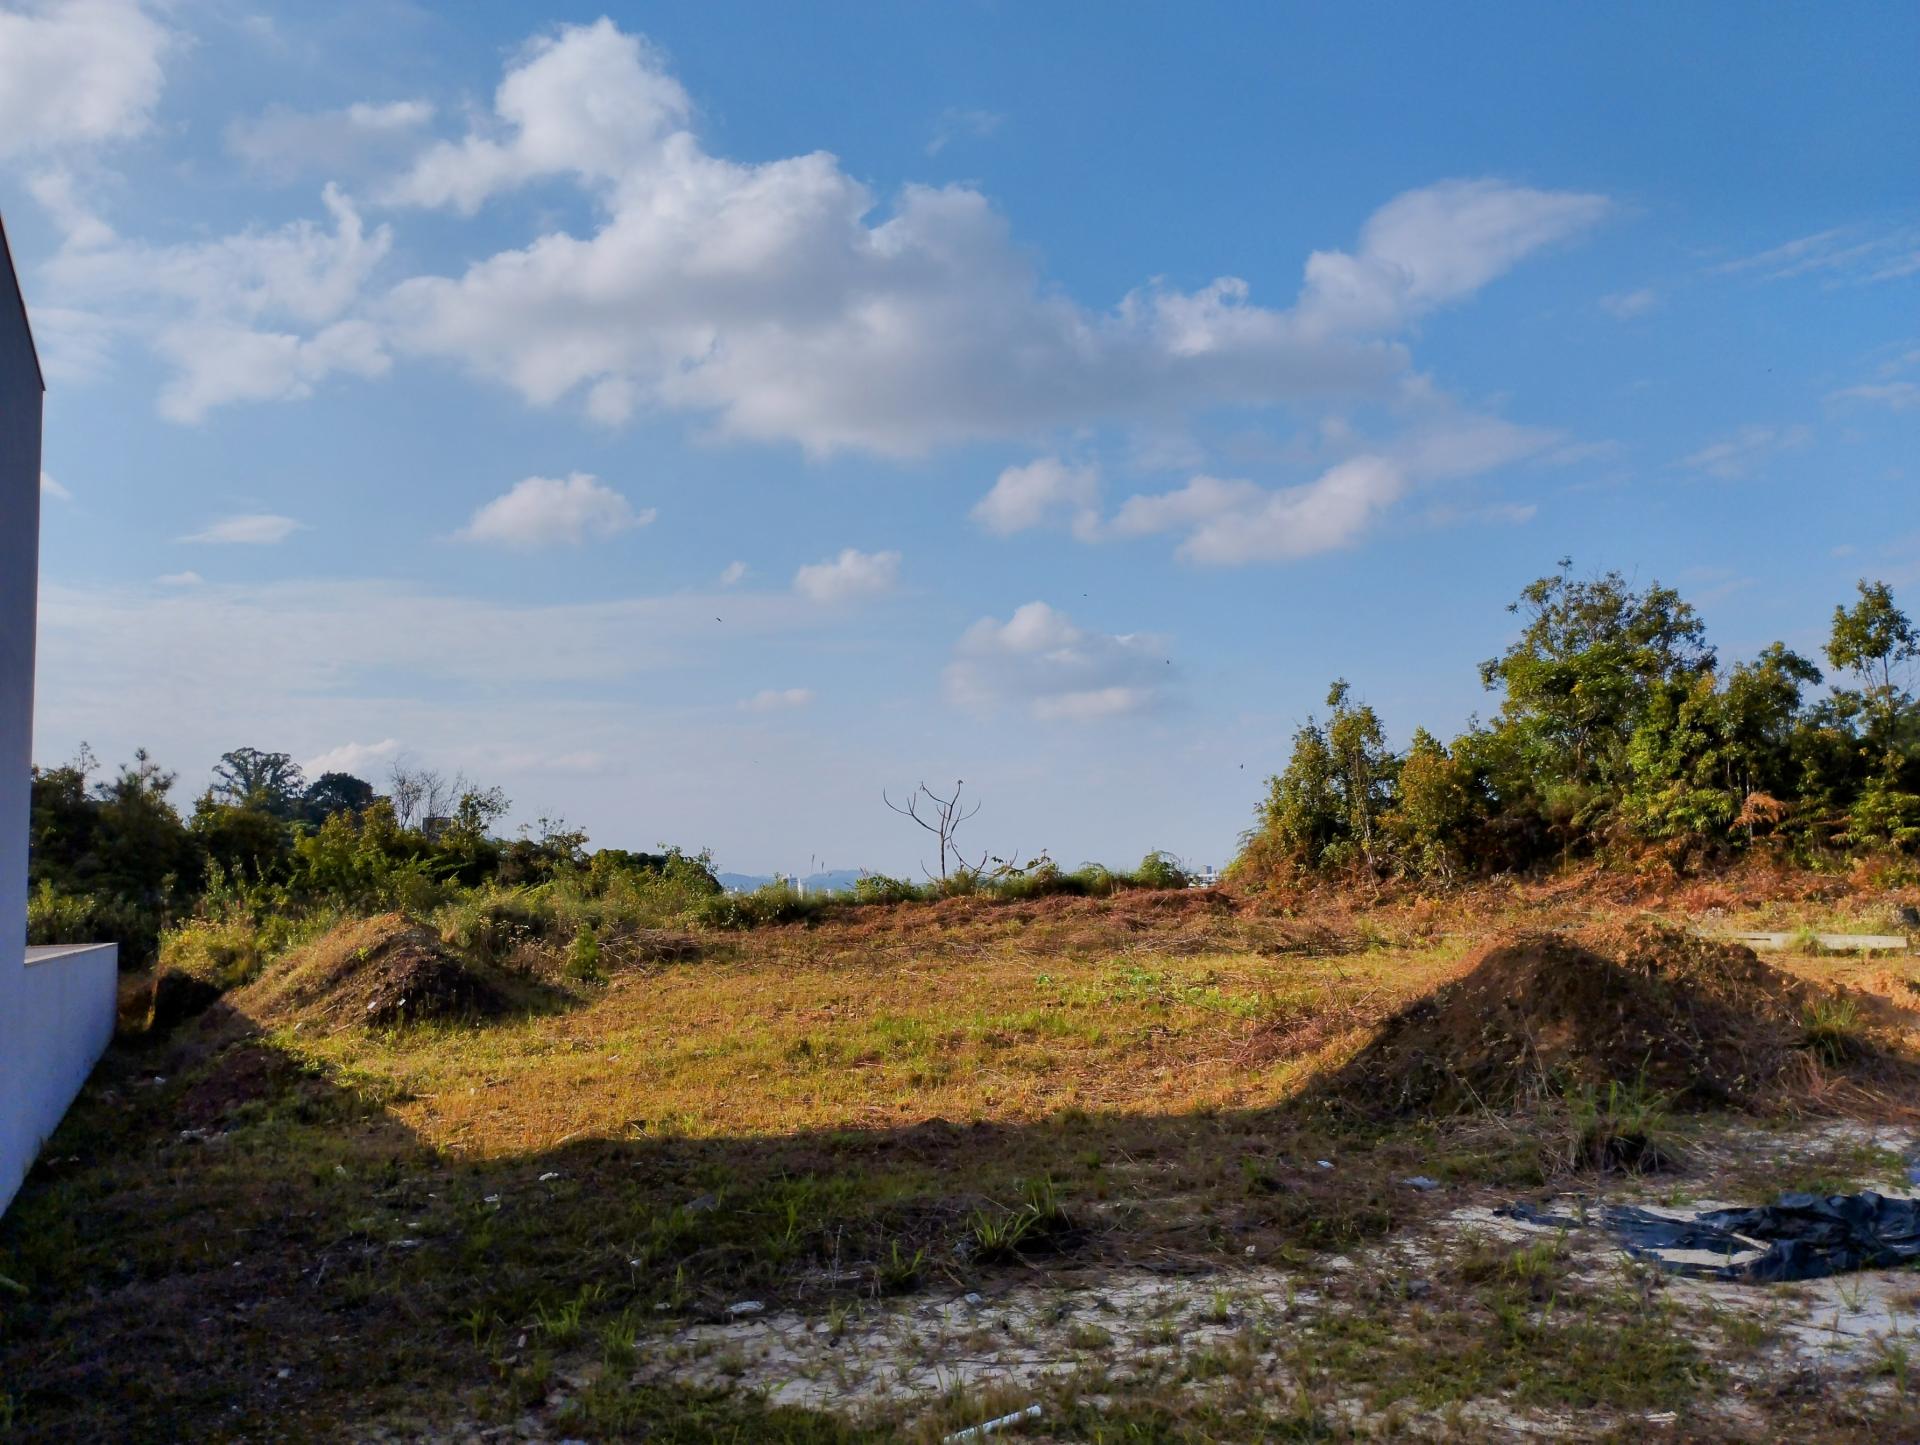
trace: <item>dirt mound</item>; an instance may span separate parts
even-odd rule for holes
[[[272,1023],[313,1022],[336,1028],[357,1025],[380,1027],[436,1020],[475,1019],[500,1015],[512,1006],[511,986],[491,968],[460,960],[431,931],[396,913],[368,919],[345,922],[287,957],[233,997],[234,1005],[250,1016]]]
[[[1754,1106],[1781,1087],[1785,1072],[1805,1068],[1803,1010],[1814,994],[1808,985],[1763,963],[1748,948],[1638,925],[1577,938],[1551,933],[1516,936],[1491,945],[1454,981],[1389,1018],[1375,1039],[1329,1081],[1333,1097],[1371,1112],[1400,1113],[1504,1106],[1571,1087],[1642,1083],[1684,1108]]]

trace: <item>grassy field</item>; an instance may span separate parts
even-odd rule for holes
[[[117,1043],[0,1229],[0,1429],[24,1439],[927,1439],[1033,1401],[1044,1411],[1023,1438],[1126,1440],[1320,1439],[1402,1434],[1501,1439],[1526,1430],[1684,1438],[1881,1438],[1917,1431],[1895,1298],[1890,1335],[1816,1370],[1794,1353],[1791,1298],[1755,1310],[1580,1251],[1575,1241],[1511,1238],[1474,1211],[1525,1192],[1597,1185],[1576,1171],[1580,1100],[1543,1098],[1524,1110],[1380,1122],[1332,1106],[1320,1083],[1394,1011],[1454,976],[1489,933],[1517,924],[1589,921],[1595,904],[1545,891],[1512,898],[1266,917],[1202,893],[874,907],[819,926],[696,936],[655,962],[609,961],[594,981],[546,981],[525,1010],[486,1022],[376,1030],[288,1010],[270,972],[169,1036]],[[1656,1196],[1754,1199],[1796,1182],[1840,1187],[1900,1180],[1906,1101],[1884,1097],[1851,1120],[1652,1115],[1686,1165],[1657,1179],[1599,1182]],[[1915,998],[1906,961],[1794,957],[1788,967],[1855,992],[1871,1009],[1843,1022],[1903,1048]],[[1868,914],[1829,903],[1691,903],[1718,924],[1856,924]],[[312,947],[371,948],[370,933]]]

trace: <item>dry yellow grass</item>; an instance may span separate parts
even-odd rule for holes
[[[575,1010],[474,1031],[420,1031],[381,1038],[334,1036],[304,1045],[320,1058],[384,1076],[399,1091],[398,1116],[434,1145],[489,1157],[546,1149],[567,1138],[671,1134],[686,1137],[754,1136],[836,1128],[896,1127],[931,1119],[1025,1123],[1072,1109],[1108,1114],[1172,1114],[1274,1105],[1293,1093],[1319,1053],[1249,1064],[1247,1042],[1259,1024],[1278,1015],[1341,1015],[1351,1027],[1319,1042],[1333,1053],[1363,1035],[1366,1021],[1429,989],[1458,967],[1460,945],[1366,949],[1327,957],[1267,956],[1213,941],[1204,952],[1163,953],[1152,933],[1124,933],[1064,956],[1040,939],[963,934],[932,949],[875,951],[859,931],[830,926],[811,932],[784,929],[717,946],[710,957],[624,974]]]

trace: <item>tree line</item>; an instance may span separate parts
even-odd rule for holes
[[[1920,635],[1886,583],[1860,581],[1855,599],[1835,608],[1823,654],[1832,674],[1778,641],[1745,663],[1722,666],[1695,608],[1669,587],[1634,588],[1618,571],[1583,579],[1563,560],[1556,572],[1530,583],[1508,610],[1521,620],[1520,634],[1503,652],[1479,665],[1482,684],[1501,699],[1491,722],[1472,721],[1450,744],[1419,728],[1403,753],[1389,749],[1380,717],[1342,680],[1331,685],[1324,718],[1312,717],[1296,732],[1288,765],[1273,778],[1234,868],[1241,878],[1353,873],[1438,879],[1516,871],[1570,858],[1661,855],[1682,870],[1764,847],[1809,863],[1839,856],[1920,851],[1920,714],[1912,688]]]
[[[244,747],[223,754],[206,789],[184,816],[172,800],[177,777],[144,752],[104,778],[92,751],[83,745],[73,762],[32,772],[28,936],[30,943],[117,939],[128,966],[152,961],[164,929],[223,896],[245,893],[252,906],[297,909],[322,900],[352,907],[425,907],[457,889],[536,882],[587,861],[587,835],[544,817],[509,840],[493,834],[511,804],[500,789],[404,762],[391,766],[384,793],[354,774],[330,770],[309,781],[287,753]],[[600,867],[665,868],[670,856],[600,849]],[[675,859],[704,871],[705,859]]]

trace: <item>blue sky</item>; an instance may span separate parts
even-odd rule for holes
[[[1680,586],[1731,659],[1781,637],[1809,652],[1859,575],[1920,589],[1914,438],[1920,429],[1920,131],[1911,81],[1920,12],[1893,6],[624,5],[540,14],[521,4],[0,3],[0,197],[49,376],[36,757],[151,748],[195,792],[220,751],[245,743],[381,779],[396,756],[504,786],[520,820],[563,815],[607,846],[706,845],[734,869],[917,868],[926,850],[879,794],[963,777],[985,803],[969,830],[978,849],[1126,863],[1152,847],[1223,864],[1298,725],[1344,675],[1399,736],[1492,710],[1473,670],[1507,635],[1503,603],[1560,557]]]

